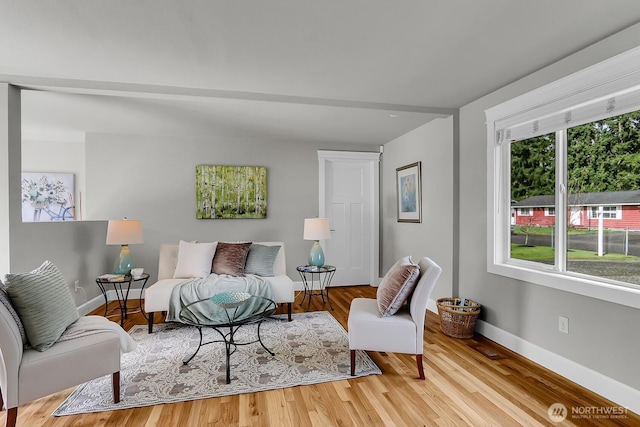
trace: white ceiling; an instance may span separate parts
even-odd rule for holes
[[[381,144],[491,92],[640,21],[640,3],[636,0],[542,0],[530,1],[498,0],[242,0],[68,0],[61,3],[37,0],[0,0],[0,79],[29,88],[45,88],[50,91],[29,91],[23,98],[23,136],[35,139],[81,138],[85,131],[186,136],[228,135],[263,136],[313,142]]]

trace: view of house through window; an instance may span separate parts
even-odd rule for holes
[[[555,133],[541,136],[511,143],[511,199],[513,211],[511,229],[511,258],[521,259],[550,264],[554,264],[555,254],[554,236],[555,232],[555,217],[546,215],[544,210],[555,209],[555,198],[554,191],[556,176],[556,154]]]
[[[511,143],[511,217],[510,258],[548,264],[557,270],[583,274],[640,285],[640,110],[596,121],[548,134]],[[561,209],[566,209],[566,235],[557,235],[556,213]],[[560,198],[562,206],[556,206],[556,188],[566,188],[566,203]],[[557,171],[557,164],[566,164],[566,171]],[[556,257],[556,251],[565,251],[567,257]],[[562,162],[556,164],[556,156],[563,156]],[[566,140],[566,144],[555,144]]]

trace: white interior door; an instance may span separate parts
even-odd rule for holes
[[[378,225],[379,153],[319,151],[320,189],[320,216],[329,218],[333,238],[322,242],[326,263],[337,268],[331,285],[374,284],[377,278],[378,264]]]

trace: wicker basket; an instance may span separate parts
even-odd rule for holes
[[[468,339],[473,337],[476,321],[481,309],[481,305],[469,299],[451,298],[439,298],[437,302],[438,311],[440,319],[440,329],[447,335],[455,338]]]

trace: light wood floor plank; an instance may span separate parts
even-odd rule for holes
[[[37,427],[113,426],[150,427],[183,426],[362,426],[366,427],[389,426],[556,426],[640,426],[640,415],[632,413],[621,419],[568,419],[560,424],[554,424],[548,419],[547,410],[552,403],[562,403],[571,411],[571,407],[618,407],[609,401],[479,335],[469,340],[452,339],[440,332],[438,315],[430,312],[426,314],[424,348],[424,367],[426,380],[418,380],[414,356],[372,352],[368,353],[382,370],[383,375],[255,393],[149,407],[63,417],[50,417],[52,413],[74,389],[62,391],[22,406],[18,412],[18,426]],[[376,289],[366,286],[332,288],[331,297],[333,311],[317,297],[312,300],[311,310],[328,310],[346,329],[350,302],[357,297],[375,298]],[[132,314],[125,321],[125,329],[147,324],[141,314]],[[297,297],[293,312],[304,312],[306,305],[300,306],[301,296]],[[498,355],[495,361],[475,348],[480,347]],[[100,315],[105,312],[103,306],[92,313]],[[5,410],[0,415],[0,422],[4,422]]]

